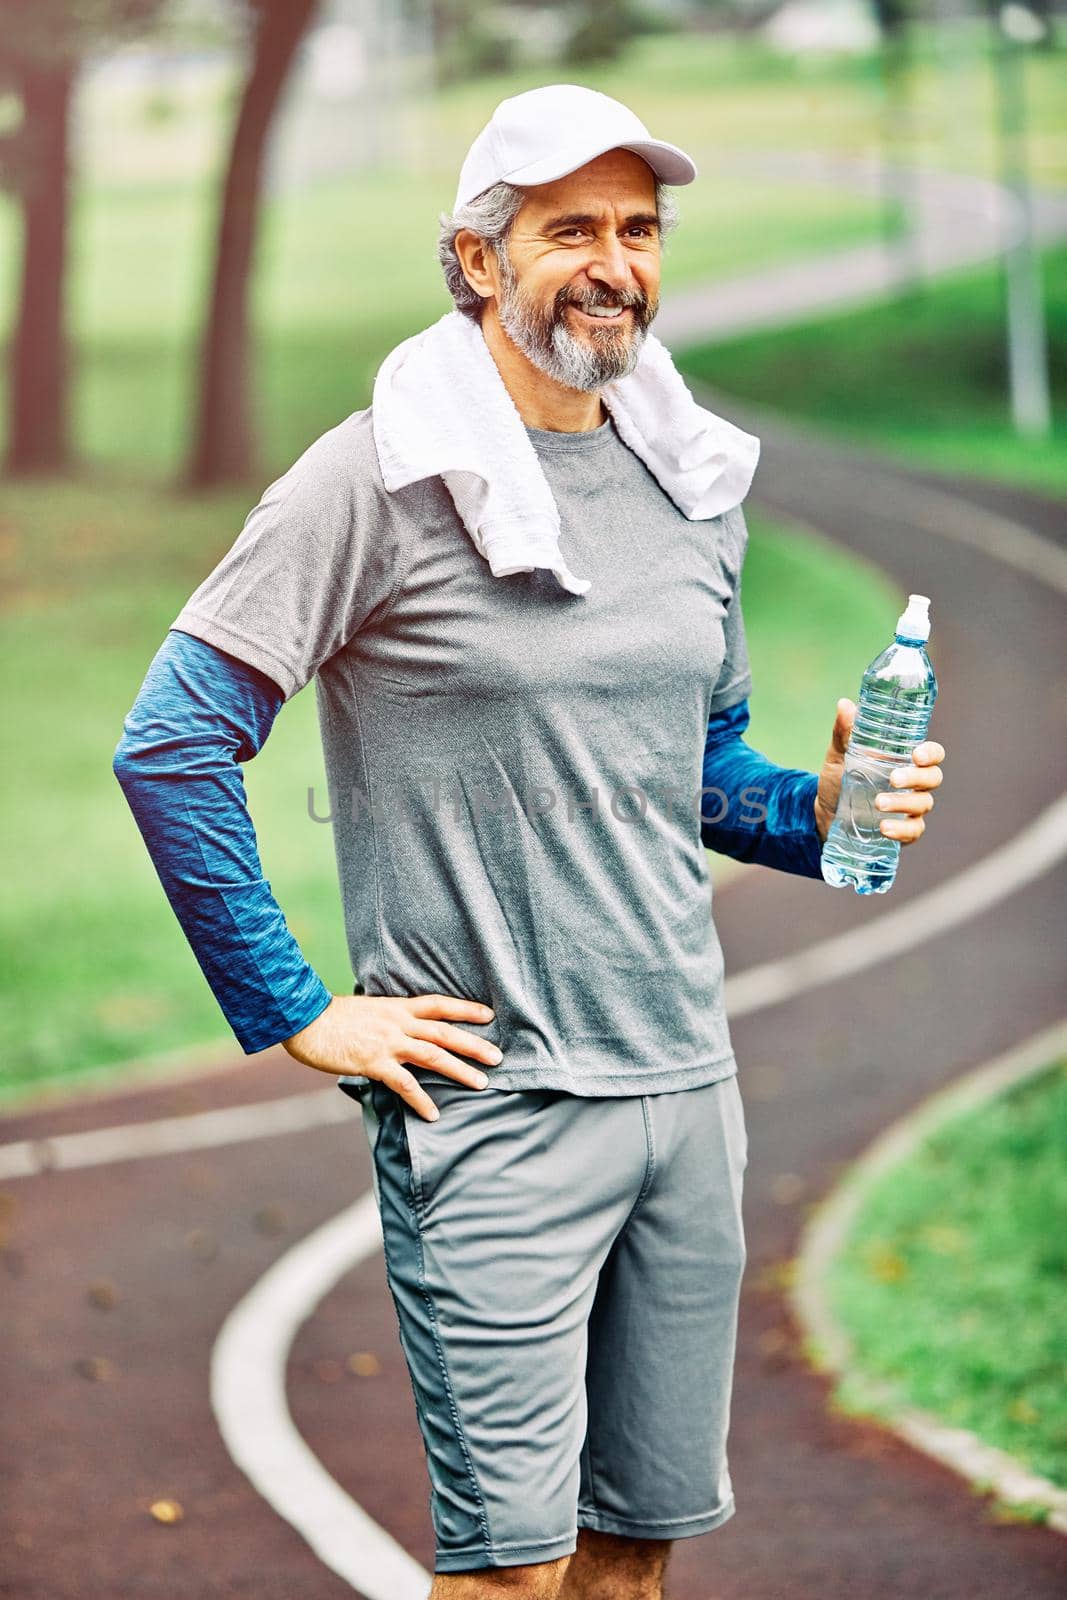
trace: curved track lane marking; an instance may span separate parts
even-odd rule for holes
[[[945,883],[880,916],[874,923],[825,939],[806,950],[751,967],[725,980],[725,1007],[731,1016],[745,1016],[865,969],[928,940],[1004,900],[1056,865],[1067,853],[1067,795],[1063,795],[1007,843]],[[338,1099],[336,1082],[329,1088],[255,1104],[0,1145],[0,1180],[236,1144],[267,1137],[276,1137],[341,1122],[351,1113],[347,1104]]]
[[[211,1398],[222,1434],[234,1461],[280,1516],[301,1533],[325,1565],[372,1600],[424,1600],[431,1576],[353,1501],[317,1461],[294,1426],[285,1395],[285,1359],[299,1328],[335,1283],[381,1245],[380,1222],[371,1192],[283,1255],[226,1318],[212,1356]],[[888,922],[897,948],[917,944],[1000,900],[1047,869],[1067,852],[1067,796],[1061,796],[1015,838],[954,879],[879,920],[877,941],[865,930],[824,941],[810,952],[753,967],[726,982],[726,1007],[740,1016],[885,958]],[[351,1112],[338,1105],[331,1089],[250,1106],[0,1146],[0,1179],[242,1142],[336,1122]],[[907,494],[917,525],[975,547],[1062,592],[1067,591],[1067,558],[1056,545],[1021,525],[950,493],[893,479],[898,492]]]
[[[327,1091],[319,1090],[256,1103],[68,1134],[16,1141],[0,1146],[0,1181],[44,1172],[78,1169],[136,1159],[232,1145],[255,1139],[290,1134],[342,1121],[348,1109],[339,1096],[335,1080]]]
[[[884,959],[888,953],[920,942],[1007,897],[1067,854],[1067,794],[1057,800],[1009,842],[945,884],[909,901],[907,905],[878,919],[877,925],[825,940],[811,951],[752,968],[727,981],[727,1008],[737,1015],[779,1002],[814,983],[824,983]],[[275,1402],[270,1443],[272,1482],[283,1486],[267,1496],[275,1509],[301,1531],[332,1568],[374,1600],[387,1600],[377,1586],[378,1530],[373,1522],[365,1535],[366,1515],[331,1478],[321,1506],[303,1489],[294,1512],[285,1492],[291,1450],[292,1470],[301,1475],[310,1452],[291,1421],[283,1396]],[[256,1342],[243,1347],[237,1335],[231,1334],[230,1364],[243,1387],[243,1398],[228,1393],[223,1377],[213,1389],[216,1405],[227,1405],[227,1443],[243,1452],[234,1458],[250,1476],[263,1470],[256,1458],[258,1420],[264,1412],[264,1395],[255,1388],[255,1366],[263,1361],[268,1387],[283,1385],[287,1344],[264,1354],[262,1345],[269,1332],[260,1324],[272,1312],[269,1303],[236,1326],[251,1326]],[[343,1237],[327,1236],[322,1249],[315,1243],[326,1231],[321,1229],[300,1247],[305,1309],[290,1297],[282,1310],[291,1341],[301,1323],[342,1276],[363,1257],[362,1242],[354,1237],[346,1254]],[[1034,549],[1049,542],[1000,518],[1013,532],[1003,543],[983,545],[990,553],[1055,587],[1067,589],[1067,569],[1054,545],[1036,561]],[[1007,1492],[1037,1483],[1000,1452],[983,1456],[983,1466]],[[925,1428],[912,1418],[904,1435],[915,1446],[936,1455],[953,1447],[933,1422]],[[417,1568],[418,1576],[391,1591],[390,1600],[423,1600],[430,1575]],[[351,1540],[366,1538],[366,1563],[351,1561]],[[347,1521],[340,1510],[346,1501],[354,1515]],[[242,1302],[227,1324],[227,1329],[248,1302]]]
[[[220,1430],[232,1459],[271,1507],[304,1537],[323,1564],[371,1600],[425,1600],[432,1577],[339,1486],[302,1439],[289,1412],[285,1384],[287,1356],[298,1331],[336,1281],[382,1247],[380,1221],[373,1193],[369,1193],[286,1252],[230,1312],[215,1343],[211,1365],[211,1400]]]
[[[941,934],[1005,899],[1056,865],[1067,853],[1067,798],[1064,794],[1008,842],[950,880],[879,916],[877,920],[785,957],[747,969],[725,984],[727,1013],[736,1017],[760,1010],[872,966]]]
[[[878,924],[829,938],[807,951],[759,964],[725,980],[726,1010],[738,1016],[787,1000],[804,988],[833,981],[871,966],[885,955],[919,943],[988,908],[1056,864],[1067,851],[1067,796],[1061,796],[1012,839],[954,878],[879,918]],[[320,1090],[247,1106],[0,1145],[0,1181],[21,1176],[237,1143],[250,1139],[282,1135],[342,1120],[347,1111],[330,1092]],[[924,530],[972,547],[1058,592],[1067,595],[1067,551],[1014,520],[945,491],[886,474],[912,522]],[[790,521],[827,537],[801,517]],[[775,419],[775,424],[799,436],[803,431]]]

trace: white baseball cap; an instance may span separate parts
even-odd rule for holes
[[[607,95],[581,85],[557,84],[534,89],[503,100],[472,144],[461,168],[454,211],[502,179],[521,187],[547,183],[568,174],[599,155],[616,148],[632,150],[647,162],[659,179],[675,186],[693,182],[698,170],[693,160],[674,144],[652,138],[644,124],[628,107]]]

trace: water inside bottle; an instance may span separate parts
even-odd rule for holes
[[[889,783],[892,770],[910,763],[915,746],[925,740],[937,686],[922,640],[910,639],[898,633],[893,643],[871,663],[863,677],[854,725],[846,753],[839,806],[820,855],[824,880],[836,887],[852,886],[859,894],[885,893],[894,883],[902,842],[881,832],[881,822],[900,813],[879,810],[874,801],[880,792],[907,793]]]

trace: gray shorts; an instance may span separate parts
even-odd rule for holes
[[[477,1090],[415,1066],[441,1117],[429,1123],[379,1081],[339,1086],[361,1101],[382,1225],[386,1267],[425,1448],[438,1573],[535,1563],[572,1553],[580,1526],[636,1537],[674,1539],[715,1529],[736,1511],[726,1454],[740,1287],[746,1256],[741,1203],[748,1140],[736,1072],[698,1089],[615,1097],[580,1097],[563,1090]]]

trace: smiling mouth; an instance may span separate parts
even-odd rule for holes
[[[611,315],[597,315],[588,313],[574,303],[570,303],[572,307],[586,322],[600,324],[617,324],[623,321],[631,311],[630,307],[613,308]]]

